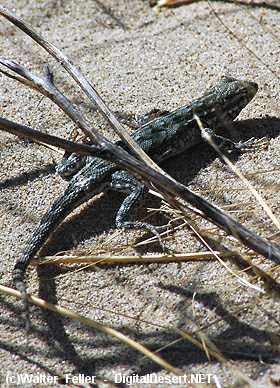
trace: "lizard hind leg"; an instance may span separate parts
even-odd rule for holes
[[[147,191],[146,187],[141,183],[134,177],[125,171],[118,171],[112,175],[111,185],[111,189],[115,191],[119,191],[127,194],[127,195],[117,213],[115,221],[117,227],[127,229],[143,229],[150,232],[157,237],[161,247],[165,252],[166,248],[164,245],[158,230],[162,227],[157,227],[148,223],[143,222],[139,221],[130,221],[131,212],[139,205],[144,196]]]

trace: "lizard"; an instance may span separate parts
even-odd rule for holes
[[[65,191],[52,205],[42,218],[26,246],[21,257],[17,261],[13,270],[13,282],[16,288],[21,292],[23,303],[23,311],[28,319],[28,308],[25,278],[25,273],[31,260],[35,257],[51,235],[61,223],[74,209],[94,196],[106,190],[120,191],[127,194],[116,215],[115,221],[117,228],[145,228],[158,235],[157,228],[149,224],[137,221],[129,221],[131,211],[138,205],[145,193],[146,189],[144,184],[133,176],[113,163],[97,157],[72,154],[66,156],[57,168],[57,172],[70,182]],[[259,86],[254,82],[227,77],[222,77],[199,98],[187,105],[182,106],[173,111],[160,116],[142,125],[132,133],[132,138],[156,163],[160,163],[172,157],[182,153],[202,142],[201,131],[194,117],[194,113],[199,117],[205,127],[210,128],[214,136],[221,139],[218,134],[220,130],[228,127],[255,95]],[[116,143],[129,151],[120,139]]]

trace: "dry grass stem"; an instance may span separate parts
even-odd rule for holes
[[[43,266],[53,264],[77,264],[88,263],[102,265],[123,265],[132,264],[155,263],[180,262],[189,261],[194,261],[213,260],[218,255],[225,258],[230,256],[230,253],[222,253],[218,251],[214,251],[212,252],[199,252],[195,253],[173,254],[172,255],[160,254],[140,256],[127,255],[127,256],[122,255],[122,256],[99,255],[95,256],[94,255],[78,256],[74,255],[52,256],[46,256],[41,258],[37,261],[32,262],[33,265],[37,265]]]

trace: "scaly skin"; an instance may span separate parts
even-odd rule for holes
[[[139,203],[145,192],[145,186],[127,172],[122,170],[116,165],[110,162],[102,160],[96,157],[83,157],[72,154],[70,158],[64,160],[65,166],[61,163],[58,170],[67,179],[71,179],[66,190],[59,199],[57,199],[44,216],[28,242],[22,256],[16,263],[13,273],[14,286],[21,291],[24,303],[24,310],[27,315],[27,307],[26,288],[24,280],[26,270],[30,262],[38,252],[55,229],[74,209],[95,195],[108,189],[125,192],[127,196],[117,214],[116,219],[116,227],[133,228],[145,228],[157,233],[154,227],[148,224],[128,221],[132,209]],[[194,101],[189,105],[181,107],[172,112],[154,119],[133,132],[132,137],[140,146],[155,162],[159,163],[173,156],[181,153],[196,145],[202,141],[201,133],[193,116],[194,112],[199,116],[204,126],[210,128],[216,133],[222,128],[227,128],[254,96],[258,88],[257,84],[247,81],[242,81],[227,77],[223,77],[200,98]],[[121,141],[117,143],[126,148]]]

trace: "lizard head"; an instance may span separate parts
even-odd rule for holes
[[[57,163],[56,167],[56,171],[62,178],[66,180],[70,180],[76,173],[78,173],[81,168],[86,164],[87,158],[86,156],[73,153],[71,153],[65,152],[65,153],[62,159]]]
[[[230,77],[223,77],[214,85],[206,92],[205,96],[214,96],[215,103],[218,105],[217,112],[221,111],[221,113],[227,115],[223,118],[229,121],[234,120],[245,106],[250,102],[257,92],[258,86],[255,82],[240,80]]]

